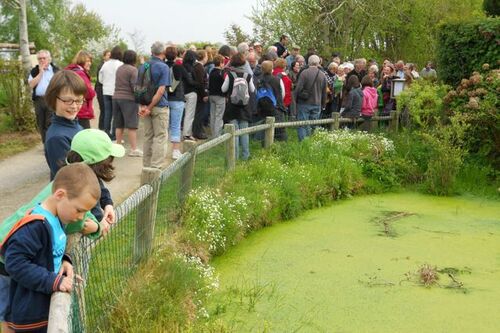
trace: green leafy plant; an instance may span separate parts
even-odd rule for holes
[[[455,85],[459,83],[462,78],[467,77],[474,71],[479,70],[483,64],[487,63],[496,68],[498,68],[500,56],[500,49],[498,46],[498,41],[500,33],[500,17],[489,17],[487,18],[477,18],[469,21],[459,20],[447,22],[439,26],[437,55],[438,57],[438,74],[441,79],[449,84]]]
[[[13,122],[13,131],[33,131],[35,128],[35,118],[33,110],[29,88],[22,78],[26,76],[21,63],[16,61],[6,61],[0,60],[0,91],[3,91],[4,97],[2,97],[5,104],[4,112],[8,114]]]

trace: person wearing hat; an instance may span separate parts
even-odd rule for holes
[[[296,57],[300,54],[300,48],[298,45],[294,44],[292,47],[291,53],[285,59],[287,63],[287,68],[291,70],[291,66],[292,62],[296,61]]]
[[[73,223],[68,225],[64,231],[68,234],[79,232],[92,239],[98,238],[102,234],[106,234],[109,228],[109,222],[114,223],[115,217],[112,200],[109,191],[102,182],[111,180],[114,176],[112,162],[114,157],[121,157],[125,155],[125,150],[123,146],[112,143],[109,137],[105,132],[95,129],[85,129],[76,134],[71,145],[71,149],[66,158],[66,164],[81,162],[88,164],[95,173],[98,178],[101,189],[101,196],[96,206],[89,212],[85,216],[79,223]],[[22,206],[13,214],[8,217],[0,223],[0,231],[13,224],[25,215],[28,210],[44,200],[51,194],[52,182],[45,186],[30,202]],[[100,222],[104,220],[104,224]]]
[[[115,223],[115,213],[110,192],[103,183],[109,182],[115,177],[114,170],[113,161],[115,157],[123,157],[125,153],[125,148],[119,144],[113,143],[107,134],[103,131],[96,129],[86,129],[77,133],[73,138],[71,145],[71,149],[68,153],[66,159],[67,164],[83,162],[89,165],[96,174],[101,188],[101,196],[99,202],[90,212],[95,216],[96,220],[100,222],[103,234],[107,233],[110,224]]]

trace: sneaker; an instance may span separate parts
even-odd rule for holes
[[[143,152],[141,150],[137,149],[133,150],[131,150],[128,155],[128,156],[133,157],[141,157],[143,156]]]
[[[181,150],[176,149],[174,151],[173,149],[172,155],[172,159],[175,160],[179,159],[182,155],[183,154],[179,151]]]

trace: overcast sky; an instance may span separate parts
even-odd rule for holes
[[[120,28],[123,37],[129,39],[128,34],[138,30],[145,36],[145,49],[149,49],[150,45],[156,40],[165,41],[172,41],[176,43],[184,43],[190,41],[201,41],[224,42],[223,32],[233,23],[240,25],[246,33],[251,33],[252,23],[244,15],[250,15],[252,7],[258,0],[221,0],[215,1],[205,0],[81,0],[73,0],[73,3],[83,3],[90,10],[97,12],[102,18],[106,24],[113,24]]]

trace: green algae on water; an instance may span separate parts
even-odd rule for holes
[[[475,199],[433,197],[410,193],[400,193],[360,197],[307,213],[293,221],[278,224],[255,233],[225,255],[213,261],[220,278],[221,289],[214,294],[208,308],[211,322],[223,323],[231,332],[492,332],[497,332],[500,325],[498,306],[500,300],[500,206],[498,202]],[[419,275],[423,267],[433,270],[424,274],[435,274],[436,282],[426,286]],[[405,213],[390,222],[390,235],[384,235],[384,225],[376,222]]]

